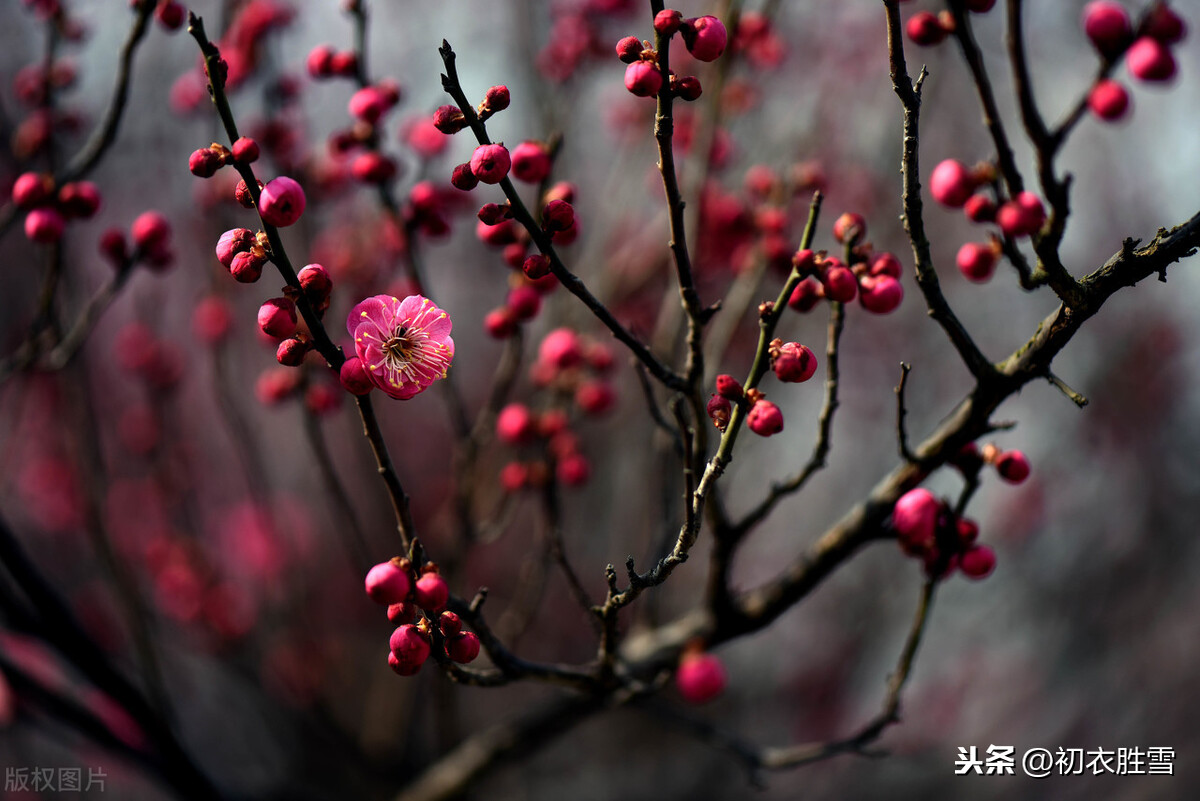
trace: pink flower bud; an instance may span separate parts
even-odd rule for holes
[[[542,216],[543,226],[548,232],[564,232],[570,230],[575,224],[575,216],[573,207],[564,200],[552,200],[544,207]]]
[[[859,284],[859,301],[861,306],[869,312],[877,314],[885,314],[890,313],[900,306],[904,294],[902,284],[896,279],[888,275],[868,276],[860,277]]]
[[[348,103],[348,111],[351,116],[366,123],[375,124],[391,106],[385,93],[372,85],[358,90],[351,97]]]
[[[751,431],[763,437],[768,437],[783,431],[784,423],[782,413],[776,405],[764,399],[759,399],[753,404],[747,417],[747,424]]]
[[[466,120],[464,114],[457,106],[449,105],[443,105],[436,110],[433,117],[433,123],[437,130],[446,135],[453,135],[466,127]]]
[[[110,228],[103,233],[99,242],[99,252],[116,267],[122,267],[128,258],[128,248],[123,232],[117,228]]]
[[[249,188],[244,180],[239,180],[235,188],[234,196],[236,201],[242,208],[251,209],[255,207],[255,203]],[[263,190],[263,185],[261,181],[257,181],[259,191]]]
[[[529,467],[523,463],[514,461],[504,465],[499,474],[499,484],[507,493],[515,493],[524,488],[529,482]]]
[[[341,51],[333,54],[329,64],[331,74],[341,77],[352,78],[356,77],[359,64],[357,54],[353,51]]]
[[[413,675],[418,672],[431,653],[431,646],[426,636],[415,625],[406,624],[397,628],[390,637],[389,644],[394,661],[389,659],[394,671],[401,675]]]
[[[715,60],[723,54],[727,41],[727,30],[720,20],[712,16],[702,16],[697,18],[685,20],[679,30],[684,40],[685,45],[693,57],[700,61],[710,62]]]
[[[414,601],[423,609],[428,612],[438,612],[446,606],[449,598],[449,588],[444,578],[435,572],[426,572],[418,579],[413,591]]]
[[[997,209],[995,201],[983,192],[972,195],[963,206],[965,216],[974,223],[994,222]]]
[[[446,642],[446,653],[455,662],[462,664],[470,663],[478,657],[480,650],[480,642],[477,636],[471,632],[462,632],[448,638]]]
[[[1143,20],[1142,33],[1153,38],[1166,45],[1174,44],[1180,41],[1185,37],[1187,31],[1186,22],[1164,2],[1156,2],[1147,12]]]
[[[397,604],[404,602],[407,598],[411,589],[411,580],[408,572],[393,562],[389,561],[377,564],[370,569],[365,580],[365,589],[369,597],[376,602],[384,605]]]
[[[963,245],[959,250],[956,257],[957,266],[963,275],[970,280],[976,282],[984,282],[989,280],[992,276],[996,267],[998,254],[991,244],[970,242]]]
[[[30,172],[26,172],[19,176],[13,184],[11,195],[14,203],[19,209],[27,209],[49,202],[54,194],[54,182],[52,177],[46,174]]]
[[[816,357],[808,347],[794,342],[788,342],[780,346],[778,354],[772,360],[772,368],[779,380],[788,383],[799,383],[809,380],[815,373],[818,365]]]
[[[583,381],[576,390],[575,397],[575,402],[586,415],[597,416],[607,413],[614,407],[617,400],[617,396],[611,385],[605,381],[597,380]]]
[[[792,293],[788,302],[789,307],[799,312],[804,313],[811,311],[824,296],[824,291],[822,286],[815,278],[809,277],[801,280]]]
[[[971,520],[966,518],[959,518],[956,522],[956,532],[960,543],[964,547],[974,544],[978,537],[979,531],[978,524]]]
[[[344,389],[355,395],[368,395],[374,387],[374,384],[368,374],[361,360],[356,356],[351,356],[344,361],[339,371],[339,379]]]
[[[927,11],[922,11],[914,14],[905,25],[905,31],[910,40],[918,46],[935,46],[944,40],[948,32],[942,24],[937,15]]]
[[[204,178],[212,177],[225,163],[224,156],[210,148],[203,148],[193,151],[189,157],[189,170],[194,176]]]
[[[1177,69],[1176,62],[1169,48],[1158,40],[1148,36],[1143,36],[1136,40],[1126,53],[1126,65],[1133,76],[1141,80],[1151,82],[1165,82],[1173,78]]]
[[[176,31],[182,26],[187,14],[186,8],[174,0],[161,0],[155,10],[155,16],[159,23],[168,31]]]
[[[58,202],[60,210],[68,217],[80,219],[86,219],[92,217],[98,210],[101,204],[101,195],[98,187],[90,181],[78,181],[64,184],[58,193]]]
[[[1111,0],[1096,0],[1083,7],[1083,25],[1085,33],[1099,52],[1107,59],[1111,60],[1120,54],[1128,45],[1132,38],[1132,27],[1128,14],[1120,4]]]
[[[232,312],[229,302],[222,297],[211,295],[200,300],[193,311],[192,324],[193,333],[202,343],[213,345],[218,343],[227,337],[232,327]]]
[[[1031,470],[1028,460],[1020,450],[1005,451],[996,457],[994,465],[1001,478],[1010,483],[1019,484],[1025,481],[1030,474]]]
[[[1090,109],[1096,116],[1105,121],[1114,121],[1124,117],[1129,107],[1130,99],[1127,90],[1119,83],[1110,79],[1100,79],[1088,93],[1087,102]]]
[[[496,425],[496,435],[499,440],[511,445],[518,445],[531,441],[536,434],[537,430],[536,420],[528,407],[520,403],[510,403],[501,410],[497,416]]]
[[[942,504],[931,492],[923,488],[917,488],[907,492],[896,501],[893,509],[891,527],[896,533],[901,547],[908,553],[922,553],[933,547],[935,543],[937,523],[942,510]]]
[[[849,242],[856,243],[865,237],[867,229],[866,222],[862,215],[848,212],[838,217],[833,226],[833,235],[838,243],[845,244]]]
[[[719,659],[714,654],[690,652],[684,655],[681,660],[675,678],[676,686],[682,698],[687,702],[693,704],[700,704],[710,701],[722,694],[728,682],[726,671]]]
[[[371,150],[358,154],[354,159],[351,165],[351,173],[358,182],[369,184],[383,184],[393,179],[397,174],[398,169],[397,164],[393,159],[377,151]]]
[[[902,277],[903,268],[898,258],[893,254],[889,252],[881,252],[874,257],[871,262],[868,271],[868,275],[875,277],[882,276],[888,276],[898,280]]]
[[[742,385],[734,378],[730,375],[726,374],[720,374],[716,377],[715,384],[716,388],[719,395],[725,398],[736,401],[742,398],[744,393]]]
[[[136,248],[144,252],[150,252],[166,246],[171,236],[171,225],[163,215],[155,211],[147,211],[138,216],[131,225],[131,237]]]
[[[571,453],[561,457],[556,466],[556,476],[563,485],[570,487],[578,487],[587,483],[591,470],[589,461],[580,453]]]
[[[323,44],[315,47],[309,52],[306,62],[306,67],[310,76],[314,78],[326,78],[333,75],[332,62],[335,52],[332,46]]]
[[[307,264],[297,275],[301,288],[310,304],[319,312],[328,308],[330,295],[332,290],[332,281],[327,270],[321,264]]]
[[[284,366],[295,367],[300,365],[312,347],[310,343],[296,338],[290,338],[281,340],[276,350],[276,358],[278,363]]]
[[[260,155],[260,149],[257,143],[254,139],[243,136],[234,142],[232,146],[232,153],[235,161],[239,164],[250,164],[256,162]]]
[[[295,332],[297,323],[296,312],[294,302],[285,297],[271,298],[262,304],[257,315],[258,324],[261,330],[269,336],[278,339],[292,336]]]
[[[479,180],[472,171],[469,163],[458,164],[453,170],[450,181],[455,188],[464,191],[469,191],[475,188],[478,184]]]
[[[255,394],[259,401],[268,406],[277,404],[288,398],[299,388],[300,374],[296,371],[281,367],[277,367],[263,372],[256,381]]]
[[[237,252],[233,257],[230,264],[230,272],[236,281],[243,283],[255,283],[261,276],[265,259],[251,251]]]
[[[342,400],[342,393],[338,392],[332,384],[323,382],[309,384],[305,392],[304,399],[305,405],[312,414],[319,416],[330,414],[339,408]]]
[[[675,93],[680,98],[689,102],[697,100],[703,94],[703,89],[701,83],[697,77],[693,76],[685,76],[680,78],[673,84]]]
[[[642,41],[635,36],[627,36],[617,41],[616,50],[619,59],[626,64],[631,64],[639,60],[644,47]]]
[[[544,144],[533,141],[526,141],[514,148],[511,154],[511,165],[513,177],[526,183],[539,184],[550,174],[551,162],[549,154]]]
[[[57,210],[47,207],[41,207],[29,211],[24,222],[25,235],[30,241],[42,243],[52,243],[58,241],[61,237],[65,227],[65,220]]]
[[[1014,237],[1028,236],[1040,230],[1045,220],[1045,212],[1040,199],[1031,192],[1022,191],[1013,199],[1001,205],[997,210],[996,222],[1007,236]]]
[[[821,281],[825,296],[834,301],[842,303],[847,303],[855,299],[858,288],[857,278],[850,269],[839,263],[827,268],[821,276]]]
[[[219,239],[216,248],[216,254],[219,262],[226,268],[230,267],[235,256],[250,249],[256,242],[255,234],[247,228],[235,228],[224,232]]]
[[[523,261],[521,268],[526,277],[532,280],[536,280],[544,277],[551,273],[551,263],[549,258],[542,254],[538,253],[530,256]]]
[[[389,621],[400,625],[412,623],[416,618],[419,611],[415,604],[404,602],[391,604],[387,607],[387,616]]]
[[[507,203],[503,206],[495,203],[487,203],[481,206],[477,214],[478,219],[486,225],[493,226],[498,224],[502,221],[511,217],[511,208]]]
[[[470,161],[470,168],[475,177],[483,183],[492,184],[498,183],[508,174],[511,164],[509,152],[503,145],[492,144],[490,145],[482,145],[476,148]]]
[[[959,563],[959,567],[963,574],[970,579],[977,580],[985,578],[993,572],[996,562],[994,551],[986,545],[974,545],[962,553]]]
[[[510,101],[510,93],[508,88],[503,85],[491,86],[487,91],[482,105],[488,114],[493,114],[508,108]]]
[[[542,341],[539,347],[539,360],[550,364],[559,369],[565,369],[579,364],[584,359],[578,336],[572,329],[563,327],[549,332]]]
[[[444,611],[438,618],[438,622],[439,628],[444,636],[448,638],[460,633],[462,629],[462,622],[458,615],[449,611]]]
[[[626,87],[633,95],[641,97],[651,97],[656,95],[662,87],[662,76],[656,64],[646,61],[638,61],[630,64],[626,69],[624,81]]]
[[[506,306],[493,310],[486,314],[483,321],[485,329],[490,336],[497,339],[504,339],[510,337],[517,331],[518,325],[510,310]]]
[[[281,176],[270,181],[263,187],[259,203],[259,213],[265,223],[277,227],[287,227],[297,222],[305,209],[306,201],[304,190],[296,181],[289,177]]]
[[[707,404],[706,409],[708,415],[718,429],[724,431],[731,416],[732,406],[730,399],[722,395],[717,394],[713,394]]]
[[[933,198],[942,205],[952,208],[961,208],[975,191],[977,183],[970,170],[964,164],[952,159],[947,159],[937,164],[930,177],[930,192]]]
[[[540,293],[532,286],[526,284],[512,288],[508,294],[506,304],[517,321],[527,321],[535,317],[540,310],[542,301]]]
[[[682,24],[683,17],[680,11],[672,9],[664,9],[656,14],[653,24],[655,32],[665,36],[671,36],[678,30]]]

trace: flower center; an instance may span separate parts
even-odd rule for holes
[[[389,365],[395,368],[399,368],[411,361],[412,356],[411,351],[413,344],[406,335],[408,330],[402,325],[382,346],[382,351]]]

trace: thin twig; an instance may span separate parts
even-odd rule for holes
[[[902,159],[901,168],[903,183],[903,221],[913,249],[917,283],[924,297],[930,314],[943,328],[971,373],[979,380],[986,378],[994,370],[950,307],[941,291],[938,276],[933,267],[929,241],[925,232],[920,186],[919,151],[919,119],[921,100],[921,87],[927,74],[923,67],[915,84],[909,79],[903,48],[898,0],[886,0],[890,73],[894,90],[901,101],[904,110]]]
[[[915,462],[916,458],[909,446],[906,426],[905,422],[907,413],[905,402],[905,391],[908,378],[912,366],[901,361],[901,378],[895,390],[897,401],[897,437],[899,450],[901,458],[908,462]]]
[[[582,280],[567,268],[557,253],[549,237],[538,224],[521,199],[509,177],[505,177],[499,184],[510,204],[514,219],[525,228],[538,250],[549,259],[552,272],[571,294],[575,295],[650,371],[663,384],[677,391],[687,391],[688,385],[685,377],[677,374],[657,357],[616,319],[603,303],[590,292]],[[466,96],[460,82],[456,67],[456,54],[445,40],[439,49],[446,71],[442,77],[443,87],[459,106],[480,145],[492,144],[485,124],[479,119]]]

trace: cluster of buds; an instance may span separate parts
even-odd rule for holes
[[[1030,476],[1031,468],[1028,459],[1021,450],[1003,450],[991,442],[981,448],[972,442],[965,446],[954,458],[953,464],[966,475],[974,475],[985,466],[992,466],[1002,480],[1016,485],[1022,483]]]
[[[551,408],[537,414],[523,403],[511,403],[501,410],[496,420],[496,436],[503,443],[530,451],[534,455],[508,461],[499,472],[500,486],[507,492],[514,493],[527,488],[534,489],[545,486],[550,480],[553,464],[553,474],[557,481],[566,486],[580,486],[586,483],[591,473],[590,463],[582,452],[579,435],[570,430],[570,420],[567,411],[561,408]]]
[[[927,574],[934,578],[945,579],[957,568],[968,578],[977,580],[987,577],[995,568],[995,555],[991,547],[977,543],[979,532],[978,525],[969,519],[955,515],[948,502],[935,496],[924,488],[917,488],[906,493],[897,500],[892,510],[891,527],[904,554],[922,560]]]
[[[1130,75],[1143,82],[1166,82],[1174,77],[1178,68],[1171,48],[1186,36],[1186,23],[1164,2],[1157,2],[1147,9],[1135,31],[1126,8],[1111,0],[1095,0],[1085,6],[1082,19],[1084,31],[1106,65],[1115,63],[1124,56]],[[1129,93],[1121,83],[1103,76],[1090,89],[1087,100],[1090,109],[1100,120],[1111,121],[1124,118],[1130,106]]]
[[[961,208],[968,219],[976,223],[995,223],[1006,237],[1017,238],[1031,236],[1039,232],[1048,218],[1042,200],[1032,192],[1022,191],[1004,202],[997,203],[996,171],[994,165],[983,163],[970,168],[955,159],[945,159],[936,166],[930,176],[929,186],[931,195],[938,203],[949,208]],[[967,243],[958,253],[957,264],[964,275],[972,281],[983,282],[991,277],[1001,252],[1000,243],[993,234],[987,243]]]
[[[337,77],[353,79],[358,76],[359,62],[357,54],[351,50],[340,51],[327,44],[323,44],[315,47],[308,53],[306,64],[308,74],[315,79],[327,79]]]
[[[349,174],[360,183],[375,185],[384,184],[397,177],[400,169],[399,162],[379,150],[380,135],[379,130],[385,117],[401,100],[401,87],[395,80],[382,80],[373,85],[363,87],[355,91],[348,102],[348,113],[354,123],[347,129],[334,132],[329,139],[330,149],[339,156],[355,153],[350,161]]]
[[[254,232],[246,228],[236,228],[225,231],[220,237],[215,250],[218,261],[227,269],[235,280],[241,283],[254,283],[261,278],[263,267],[270,258],[270,245],[266,234],[262,231]]]
[[[688,50],[698,61],[711,62],[724,52],[728,36],[724,25],[717,17],[707,16],[685,19],[678,10],[666,9],[657,13],[654,20],[654,28],[660,39],[667,46],[677,32]],[[627,36],[618,41],[616,48],[618,59],[627,65],[624,80],[627,90],[637,97],[655,97],[663,89],[663,72],[658,60],[658,53],[650,42],[641,40],[634,36]],[[677,76],[672,69],[667,76],[670,95],[692,102],[702,95],[700,80],[694,76]]]
[[[765,394],[756,388],[745,390],[739,382],[727,373],[716,377],[716,393],[711,396],[707,404],[707,412],[717,429],[724,432],[728,426],[732,413],[733,405],[737,404],[746,414],[747,427],[754,433],[767,438],[783,430],[784,424],[782,413],[777,405],[767,400]],[[800,362],[815,371],[815,359],[807,348],[797,343],[782,344],[780,340],[775,340],[771,346],[781,353],[784,373],[792,380],[801,373],[795,371]],[[807,352],[810,359],[802,355]]]
[[[848,250],[854,258],[854,263],[848,266],[838,258],[807,249],[797,251],[792,260],[793,266],[803,277],[789,298],[788,305],[797,312],[808,313],[823,299],[847,304],[857,296],[859,303],[866,311],[876,314],[887,314],[896,310],[903,300],[904,292],[900,281],[902,266],[894,254],[884,251],[876,253],[870,244],[851,245],[865,237],[866,225],[860,216],[847,214],[839,218],[840,226],[835,225],[835,236],[848,245]]]
[[[101,205],[101,195],[97,186],[89,181],[70,182],[58,187],[51,175],[26,171],[13,184],[11,198],[16,207],[25,212],[24,231],[30,241],[41,243],[55,243],[62,237],[67,221],[73,219],[86,219],[95,215]]]
[[[232,150],[218,143],[212,143],[210,146],[193,151],[189,158],[189,171],[198,178],[211,178],[223,167],[230,164],[248,165],[256,161],[260,155],[260,149],[258,143],[250,137],[240,137],[234,144]]]
[[[172,228],[165,216],[152,210],[144,212],[134,219],[130,229],[131,250],[123,232],[116,228],[108,229],[101,237],[99,246],[101,252],[117,270],[126,269],[137,263],[143,263],[155,271],[164,270],[174,262],[174,253],[171,247]]]
[[[956,23],[953,13],[947,9],[935,14],[928,11],[921,11],[914,14],[905,25],[905,31],[910,40],[919,46],[933,46],[939,44],[956,30]],[[966,11],[977,13],[986,13],[994,7],[996,0],[962,0]]]
[[[458,615],[444,610],[449,600],[449,587],[433,562],[428,562],[417,572],[409,559],[396,557],[371,568],[365,579],[365,589],[370,599],[387,606],[388,620],[398,625],[390,637],[389,667],[399,675],[407,676],[416,674],[431,654],[434,637],[439,639],[447,657],[457,663],[469,663],[479,655],[480,645],[477,635],[462,629],[462,622]]]
[[[319,318],[329,307],[332,289],[332,281],[326,269],[321,264],[308,264],[296,274],[300,285],[299,291],[290,286],[284,287],[283,296],[270,299],[260,306],[257,319],[260,329],[265,336],[277,342],[276,357],[279,364],[290,367],[299,367],[314,346],[309,332],[299,330],[295,303],[302,295]]]
[[[579,486],[587,482],[591,473],[590,463],[582,452],[580,437],[570,428],[572,416],[599,417],[612,411],[617,403],[617,395],[607,375],[615,365],[615,358],[609,346],[591,340],[568,328],[559,328],[548,333],[539,346],[538,357],[531,369],[532,382],[551,396],[549,407],[538,414],[522,403],[511,403],[499,412],[496,423],[496,436],[502,443],[532,451],[536,455],[523,461],[511,461],[501,470],[500,481],[505,490],[512,492],[528,487],[543,487],[553,473],[558,481],[567,486]]]

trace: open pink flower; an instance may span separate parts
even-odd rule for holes
[[[436,379],[445,377],[454,355],[454,344],[450,335],[452,323],[447,313],[423,296],[413,295],[401,300],[389,295],[376,295],[359,302],[348,315],[347,328],[354,338],[356,352],[372,382],[391,397],[406,400],[423,391]]]

